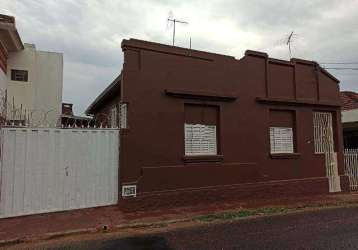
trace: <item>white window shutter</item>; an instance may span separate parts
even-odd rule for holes
[[[293,139],[293,129],[288,127],[270,127],[270,139],[271,153],[292,153],[294,152]]]
[[[184,124],[185,140],[185,155],[217,155],[217,147],[216,126],[214,125],[192,124]]]

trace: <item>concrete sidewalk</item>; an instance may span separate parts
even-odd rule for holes
[[[292,198],[248,201],[242,202],[219,203],[208,205],[198,205],[194,207],[183,207],[172,209],[166,209],[147,212],[139,212],[123,213],[118,206],[112,206],[52,213],[11,218],[5,219],[0,219],[0,245],[28,242],[47,239],[69,235],[103,231],[119,230],[122,228],[139,227],[140,226],[144,227],[154,223],[164,223],[169,221],[173,222],[183,220],[188,220],[196,216],[203,215],[225,211],[236,210],[243,208],[248,209],[263,207],[311,208],[316,208],[330,206],[344,206],[352,204],[358,204],[358,193],[353,193],[349,194],[335,194],[315,196]]]

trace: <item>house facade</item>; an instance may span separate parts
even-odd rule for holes
[[[36,123],[44,123],[41,125],[55,126],[58,124],[61,113],[63,78],[63,57],[61,53],[42,51],[37,50],[34,44],[23,44],[15,26],[15,18],[10,16],[0,15],[0,40],[1,62],[0,87],[3,93],[6,93],[6,112],[5,117],[8,121],[19,122],[23,122],[28,121]]]
[[[120,131],[120,147],[119,180],[123,198],[135,193],[137,200],[159,196],[160,202],[185,201],[212,200],[238,198],[273,197],[280,195],[308,194],[345,191],[349,190],[348,180],[344,173],[343,164],[340,101],[338,80],[314,62],[300,59],[285,61],[271,58],[265,53],[247,50],[244,57],[238,60],[234,57],[170,46],[133,39],[122,41],[124,56],[123,69],[115,89],[109,94],[99,96],[86,112],[90,114],[108,112],[113,102],[119,104],[123,111],[119,113],[120,119],[125,121]],[[327,169],[328,164],[336,167],[333,172]]]

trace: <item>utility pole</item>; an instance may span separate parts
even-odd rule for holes
[[[173,22],[173,33],[172,44],[174,47],[175,41],[175,37],[176,27],[176,23],[187,24],[188,24],[188,22],[179,20],[174,18],[169,18],[167,19],[169,22]]]

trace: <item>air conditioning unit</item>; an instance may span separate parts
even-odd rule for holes
[[[123,185],[122,188],[122,197],[136,197],[136,185]]]

